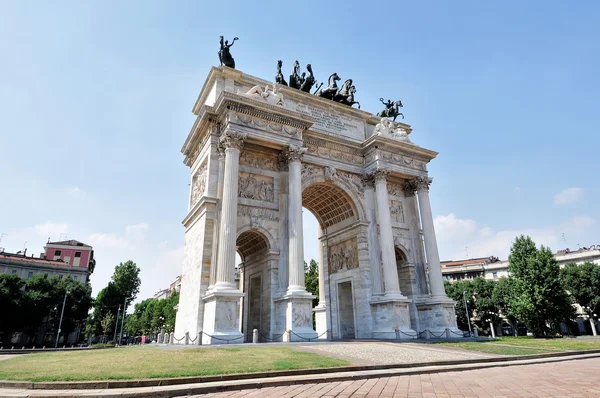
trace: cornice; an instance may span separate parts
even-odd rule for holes
[[[375,149],[377,149],[389,152],[401,154],[407,156],[411,156],[428,162],[435,158],[438,154],[438,152],[388,138],[379,136],[372,136],[366,139],[362,145],[365,153]]]

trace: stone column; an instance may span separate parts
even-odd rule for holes
[[[289,165],[289,197],[288,214],[289,254],[289,284],[287,292],[288,295],[303,295],[308,294],[305,287],[304,272],[303,241],[302,199],[301,174],[302,163],[301,162],[302,157],[306,150],[305,148],[290,146],[287,153]]]
[[[324,251],[323,247],[324,243],[321,239],[323,236],[323,231],[320,225],[318,223],[317,228],[317,233],[319,238],[318,243],[318,255],[317,262],[318,260],[319,283],[319,300],[318,307],[325,307],[326,303],[325,292],[325,272],[324,265],[325,267],[324,255]]]
[[[393,234],[389,205],[387,185],[387,177],[389,173],[385,168],[378,167],[374,174],[376,194],[377,210],[377,214],[380,231],[381,254],[383,265],[383,275],[385,283],[385,298],[390,299],[398,298],[405,299],[400,292],[395,253]]]
[[[431,296],[446,297],[441,270],[439,255],[435,233],[434,226],[429,197],[429,186],[432,181],[428,178],[419,177],[413,180],[416,184],[424,238],[429,274],[431,292]]]
[[[383,285],[381,275],[381,259],[379,245],[377,237],[377,226],[375,204],[374,179],[374,175],[365,175],[363,178],[367,221],[369,222],[368,234],[369,250],[369,255],[371,264],[372,280],[372,295],[378,297],[383,294]]]
[[[211,263],[210,276],[209,289],[213,288],[216,278],[216,274],[218,259],[218,241],[220,230],[220,216],[222,205],[225,162],[225,148],[219,143],[217,144],[218,160],[217,200],[218,199],[215,219],[214,222],[212,246]]]
[[[416,189],[416,185],[413,180],[404,182],[403,189],[407,211],[407,215],[410,215],[411,235],[414,257],[416,275],[417,289],[416,294],[421,295],[429,295],[429,291],[425,266],[425,258],[423,240],[420,233],[421,228],[418,204],[415,194]]]
[[[235,281],[235,263],[237,224],[238,187],[239,169],[239,159],[241,150],[247,134],[231,131],[227,131],[220,137],[220,143],[225,149],[225,153],[222,200],[220,230],[219,234],[218,261],[214,290],[236,290]]]
[[[279,155],[280,173],[280,189],[279,212],[280,243],[279,272],[279,285],[278,294],[282,296],[286,294],[289,281],[289,257],[288,216],[289,190],[289,176],[287,152],[285,151]]]

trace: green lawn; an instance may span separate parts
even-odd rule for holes
[[[558,352],[589,350],[600,349],[600,340],[564,338],[550,339],[535,339],[531,337],[503,337],[492,341],[439,343],[440,345],[448,347],[504,355],[523,355]]]
[[[279,370],[335,367],[352,365],[351,362],[303,351],[280,347],[209,348],[169,349],[145,346],[136,346],[116,349],[30,354],[0,361],[0,380],[45,381],[101,380],[114,379],[130,379],[211,375],[237,373],[244,373]]]

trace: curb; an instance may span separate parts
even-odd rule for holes
[[[506,357],[499,357],[401,364],[383,365],[370,365],[293,370],[207,376],[200,376],[154,379],[65,382],[0,381],[0,388],[34,390],[85,390],[100,389],[104,390],[117,389],[180,386],[192,384],[198,384],[248,381],[247,385],[257,385],[249,380],[266,379],[260,384],[279,385],[291,384],[289,380],[281,384],[271,384],[281,382],[276,380],[269,381],[269,379],[319,375],[316,379],[323,380],[323,376],[330,374],[337,374],[329,381],[352,380],[356,379],[354,373],[376,371],[378,375],[382,371],[395,374],[404,370],[407,374],[424,373],[458,370],[469,370],[484,367],[491,367],[516,365],[520,362],[542,360],[538,363],[554,361],[559,359],[566,360],[581,359],[578,357],[600,357],[600,350],[551,353]],[[260,387],[242,387],[244,383],[232,384],[238,389]],[[311,378],[302,378],[302,382],[309,382]],[[82,396],[86,391],[81,391]]]
[[[66,397],[133,398],[151,397],[156,398],[167,398],[229,391],[304,384],[311,383],[322,383],[348,381],[375,378],[462,371],[491,368],[496,367],[517,366],[574,360],[600,358],[600,353],[579,353],[568,356],[563,355],[546,358],[522,358],[517,360],[492,363],[479,363],[449,366],[442,366],[438,365],[420,368],[404,369],[388,369],[357,372],[340,372],[329,375],[325,374],[283,377],[279,379],[268,378],[264,379],[257,378],[241,382],[235,380],[207,383],[202,384],[138,388],[132,388],[132,392],[124,389],[109,390],[99,389],[93,391],[57,391],[48,390],[36,392],[35,390],[22,390],[3,395],[6,398],[48,398],[60,396]],[[9,392],[5,390],[0,392]]]

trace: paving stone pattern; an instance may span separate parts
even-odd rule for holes
[[[197,398],[220,397],[300,398],[304,397],[339,398],[346,397],[383,398],[394,397],[415,398],[419,397],[430,398],[487,397],[500,398],[523,397],[568,397],[573,398],[600,397],[600,358],[550,363],[492,368],[478,370],[380,378],[352,381],[312,384],[306,384],[235,391],[213,394],[196,395]]]

